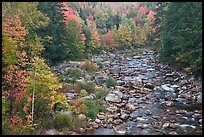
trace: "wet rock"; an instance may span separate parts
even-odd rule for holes
[[[114,74],[118,74],[120,72],[120,68],[118,67],[112,67],[108,69],[110,73]]]
[[[133,56],[133,59],[141,59],[143,57],[139,56]]]
[[[198,104],[202,104],[202,95],[199,95],[197,98],[197,102]]]
[[[169,127],[170,123],[166,123],[161,127],[165,128]]]
[[[135,125],[139,128],[142,128],[143,127],[143,123],[137,123],[137,125]]]
[[[154,89],[154,87],[151,83],[147,83],[146,85],[145,83],[145,88]]]
[[[165,90],[169,92],[175,92],[174,88],[170,88],[170,87],[166,85],[162,85],[161,87]]]

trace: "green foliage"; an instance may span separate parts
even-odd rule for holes
[[[107,88],[114,87],[116,86],[116,81],[112,78],[108,78],[110,79],[107,79],[105,83],[106,83]]]
[[[167,7],[165,12],[164,13],[163,28],[163,32],[160,34],[162,38],[162,44],[160,52],[160,58],[162,61],[166,61],[170,63],[179,68],[183,68],[185,71],[185,68],[191,68],[194,74],[197,73],[197,74],[201,73],[202,68],[199,66],[203,66],[201,65],[202,45],[202,5],[201,3],[189,2],[185,2],[179,3],[171,2]],[[176,15],[175,13],[176,10]]]
[[[97,91],[96,95],[96,99],[100,99],[104,97],[108,94],[108,91],[104,89],[101,89]]]
[[[56,129],[61,131],[63,128],[68,127],[72,124],[73,120],[73,116],[72,115],[64,114],[59,113],[59,114],[56,115],[54,122],[54,126]]]
[[[88,96],[88,92],[85,90],[81,90],[79,96],[82,97]]]
[[[82,71],[78,69],[71,68],[69,69],[65,72],[65,75],[67,75],[73,78],[78,78],[82,76],[83,76],[83,75]]]
[[[125,23],[124,24],[120,24],[117,32],[116,41],[121,45],[119,46],[125,47],[127,46],[131,46],[132,36],[131,37],[132,32],[131,27],[129,24]]]
[[[45,49],[42,54],[43,56],[46,60],[46,62],[50,63],[50,65],[56,64],[56,63],[66,59],[67,54],[68,50],[65,45],[66,45],[67,40],[66,33],[66,25],[64,21],[64,18],[62,6],[59,2],[40,2],[38,5],[38,10],[44,14],[46,14],[50,19],[49,23],[46,27],[37,29],[36,31],[38,35],[44,39],[43,42],[42,40]],[[52,38],[53,39],[46,39],[48,36]]]
[[[106,112],[106,108],[105,107],[101,101],[97,99],[98,100],[85,100],[85,104],[86,104],[88,108],[86,114],[88,117],[95,118],[99,112]]]
[[[89,93],[94,93],[95,91],[95,84],[93,82],[89,82],[85,83],[79,82],[78,85],[82,88],[80,89],[84,89]]]

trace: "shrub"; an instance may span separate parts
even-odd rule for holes
[[[81,67],[85,69],[88,73],[93,74],[94,74],[97,69],[98,69],[98,67],[97,63],[93,63],[89,61],[85,61],[81,63]]]
[[[54,125],[54,127],[58,130],[62,130],[63,128],[68,127],[72,124],[73,120],[73,116],[72,115],[64,114],[57,114],[55,118]]]
[[[88,96],[88,92],[85,90],[81,90],[79,96],[82,97]]]
[[[116,85],[116,81],[112,78],[110,78],[106,80],[106,84],[107,88],[114,87],[114,89]]]
[[[102,102],[99,101],[101,100],[96,99],[98,100],[85,100],[85,104],[87,105],[87,110],[86,114],[88,117],[95,118],[96,116],[99,112],[106,112],[106,108],[104,107]]]
[[[109,92],[104,89],[102,89],[100,90],[96,93],[96,99],[101,99],[101,98],[106,96],[108,93]]]
[[[83,76],[83,74],[81,70],[72,68],[70,70],[69,68],[65,74],[66,75],[68,75],[73,78],[78,78],[82,76]]]
[[[81,89],[85,89],[88,93],[94,93],[95,89],[95,86],[93,82],[89,82],[85,83],[79,82],[81,83],[78,83],[81,88]]]

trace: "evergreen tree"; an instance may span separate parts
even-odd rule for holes
[[[50,19],[48,26],[41,29],[38,29],[37,33],[42,37],[46,39],[46,40],[43,41],[43,44],[45,49],[43,53],[44,57],[46,58],[49,63],[54,64],[66,59],[67,50],[69,50],[66,47],[66,40],[67,42],[66,35],[66,25],[64,21],[64,18],[63,11],[61,3],[57,2],[40,2],[38,8],[41,12],[47,15]]]

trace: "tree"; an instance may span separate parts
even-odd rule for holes
[[[67,50],[68,50],[65,46],[67,41],[66,34],[66,29],[65,18],[63,12],[64,11],[63,6],[61,3],[57,2],[40,2],[38,6],[39,11],[40,11],[44,14],[45,14],[50,18],[48,26],[43,28],[37,29],[37,34],[44,39],[43,42],[44,47],[45,49],[42,54],[46,59],[46,61],[50,63],[50,65],[56,64],[57,63],[63,60],[66,60]]]
[[[162,45],[160,53],[160,57],[161,59],[167,61],[168,59],[168,62],[175,65],[179,68],[181,68],[185,70],[189,70],[191,69],[192,70],[187,72],[201,73],[202,67],[200,67],[202,61],[201,57],[202,53],[201,54],[202,48],[202,15],[201,11],[202,8],[201,3],[188,2],[176,3],[173,2],[169,4],[168,8],[165,13],[163,24],[163,32]]]

